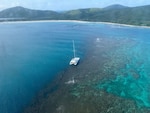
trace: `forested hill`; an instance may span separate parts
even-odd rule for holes
[[[21,7],[20,6],[7,9],[4,10],[0,12],[0,21],[5,21],[24,20],[77,20],[103,22],[109,22],[125,24],[137,25],[141,25],[150,26],[150,5],[145,6],[133,7],[128,7],[116,4],[117,5],[113,5],[103,8],[92,8],[82,9],[72,10],[64,12],[60,12],[45,10],[34,10]]]
[[[34,20],[38,19],[36,20],[50,19],[54,19],[58,17],[59,15],[58,13],[54,11],[44,10],[35,10],[29,9],[19,6],[11,8],[9,8],[4,10],[0,12],[0,18],[4,18],[6,20],[14,20],[12,19],[19,20]]]

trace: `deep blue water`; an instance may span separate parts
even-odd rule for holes
[[[53,77],[55,75],[59,72],[65,69],[69,66],[69,62],[73,55],[72,48],[72,40],[74,40],[76,45],[77,52],[76,54],[82,58],[83,54],[85,41],[84,42],[86,35],[75,28],[71,27],[76,23],[13,23],[9,24],[5,23],[6,24],[0,24],[0,102],[0,113],[20,113],[22,109],[23,109],[42,87],[48,83]]]
[[[0,113],[20,113],[37,93],[45,85],[50,82],[53,77],[59,72],[67,68],[69,62],[72,57],[72,40],[75,40],[75,43],[77,51],[77,55],[83,58],[85,54],[86,48],[91,45],[86,45],[89,38],[97,39],[97,37],[108,38],[125,38],[131,38],[135,39],[139,41],[141,45],[138,46],[136,50],[134,47],[135,52],[139,52],[144,55],[139,56],[136,60],[141,59],[144,63],[146,67],[145,70],[146,78],[144,79],[149,79],[150,73],[149,71],[150,63],[148,63],[150,54],[150,29],[132,27],[134,28],[127,27],[123,27],[112,25],[101,24],[89,23],[62,22],[42,22],[38,23],[1,23],[0,26]],[[144,88],[148,91],[149,82],[141,82],[141,78],[138,83],[142,84],[142,86],[146,84],[148,86]],[[147,100],[150,95],[149,93],[146,93],[146,106],[150,104],[149,100]],[[110,85],[107,80],[103,88],[107,90]],[[133,67],[130,63],[128,67]],[[110,91],[110,93],[117,93]],[[143,49],[148,51],[143,51]],[[117,94],[119,96],[120,96],[118,92]]]

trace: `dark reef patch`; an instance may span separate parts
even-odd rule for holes
[[[107,38],[99,37],[101,38],[96,38],[90,42],[90,46],[88,49],[86,57],[82,59],[79,65],[75,67],[76,66],[71,66],[66,70],[58,75],[56,79],[49,85],[43,90],[40,92],[38,96],[33,102],[25,111],[24,113],[150,113],[150,108],[144,104],[139,104],[140,102],[136,100],[135,96],[130,94],[136,94],[136,92],[131,92],[133,91],[132,87],[134,87],[141,92],[145,89],[141,90],[141,86],[147,89],[148,87],[142,85],[146,85],[140,81],[144,79],[145,75],[142,74],[142,69],[148,68],[148,63],[146,67],[142,67],[144,62],[139,55],[142,53],[137,53],[140,42],[137,40],[125,38]],[[149,105],[150,96],[148,93],[146,98]],[[73,80],[71,79],[75,79],[75,83],[67,82]],[[132,98],[124,98],[128,96]],[[149,84],[148,80],[146,84]],[[128,77],[132,78],[126,79]]]

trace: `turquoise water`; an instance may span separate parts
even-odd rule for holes
[[[133,42],[128,42],[127,44],[123,45],[110,53],[113,57],[109,62],[112,62],[116,64],[114,65],[121,65],[121,67],[112,69],[112,74],[109,76],[116,76],[112,78],[114,79],[106,78],[99,83],[96,87],[107,92],[126,99],[130,99],[130,100],[134,101],[139,108],[143,107],[150,108],[150,38],[149,40],[150,35],[150,31],[149,29],[135,28],[129,28],[125,30],[127,31],[128,39],[132,39]],[[134,41],[134,45],[133,43]]]
[[[69,62],[73,55],[72,52],[72,39],[75,40],[75,43],[77,51],[77,55],[81,57],[81,63],[87,48],[93,45],[88,45],[88,40],[92,38],[95,40],[97,37],[108,38],[121,38],[119,39],[130,38],[135,40],[139,43],[130,49],[130,50],[125,47],[114,51],[114,55],[120,54],[124,54],[129,57],[129,62],[124,64],[127,65],[120,70],[114,70],[116,74],[116,78],[113,80],[105,80],[100,83],[98,88],[109,92],[115,95],[120,96],[124,98],[129,98],[135,100],[139,105],[149,107],[150,105],[149,97],[150,97],[149,91],[150,81],[149,83],[150,76],[149,69],[150,65],[149,60],[150,62],[150,42],[150,29],[122,27],[113,25],[98,24],[90,23],[84,23],[62,22],[42,22],[38,23],[1,23],[0,26],[0,91],[0,113],[20,113],[30,102],[40,89],[42,89],[46,84],[50,82],[55,75],[59,72],[67,68]],[[134,78],[129,71],[133,69],[139,74],[138,78]],[[121,72],[127,74],[124,76],[120,75]],[[137,65],[137,62],[143,62],[139,65]]]
[[[113,79],[106,79],[102,81],[101,82],[98,86],[99,89],[102,89],[109,93],[111,93],[117,96],[119,96],[123,98],[131,99],[131,100],[135,101],[138,107],[146,107],[150,108],[150,46],[149,42],[136,41],[137,43],[137,44],[129,48],[125,47],[120,48],[114,52],[113,53],[114,56],[116,56],[116,58],[120,59],[118,63],[116,59],[116,64],[123,63],[124,66],[117,69],[117,68],[112,70],[114,74],[111,74],[117,76]],[[122,57],[117,57],[121,54]]]

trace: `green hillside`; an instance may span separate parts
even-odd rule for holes
[[[15,7],[4,10],[0,12],[0,20],[4,22],[3,18],[7,18],[7,20],[8,22],[10,17],[13,20],[17,19],[18,20],[77,20],[103,22],[109,22],[125,24],[137,25],[141,25],[150,26],[150,5],[137,7],[129,7],[118,5],[114,5],[104,8],[94,8],[80,9],[63,12],[59,13],[54,11],[37,10],[33,10],[21,7]]]
[[[0,14],[0,18],[9,18],[28,20],[39,20],[50,19],[54,19],[59,16],[60,16],[57,12],[51,11],[35,10],[25,8],[18,6],[16,7],[11,8],[1,11]]]
[[[80,20],[84,20],[100,22],[109,22],[125,24],[138,25],[145,25],[150,26],[150,6],[143,6],[141,7],[135,7],[131,8],[129,7],[125,7],[119,8],[119,9],[114,7],[106,10],[105,8],[101,9],[94,9],[94,11],[90,12],[92,11],[89,11],[93,9],[82,9],[69,11],[65,13],[66,17],[70,19]]]

